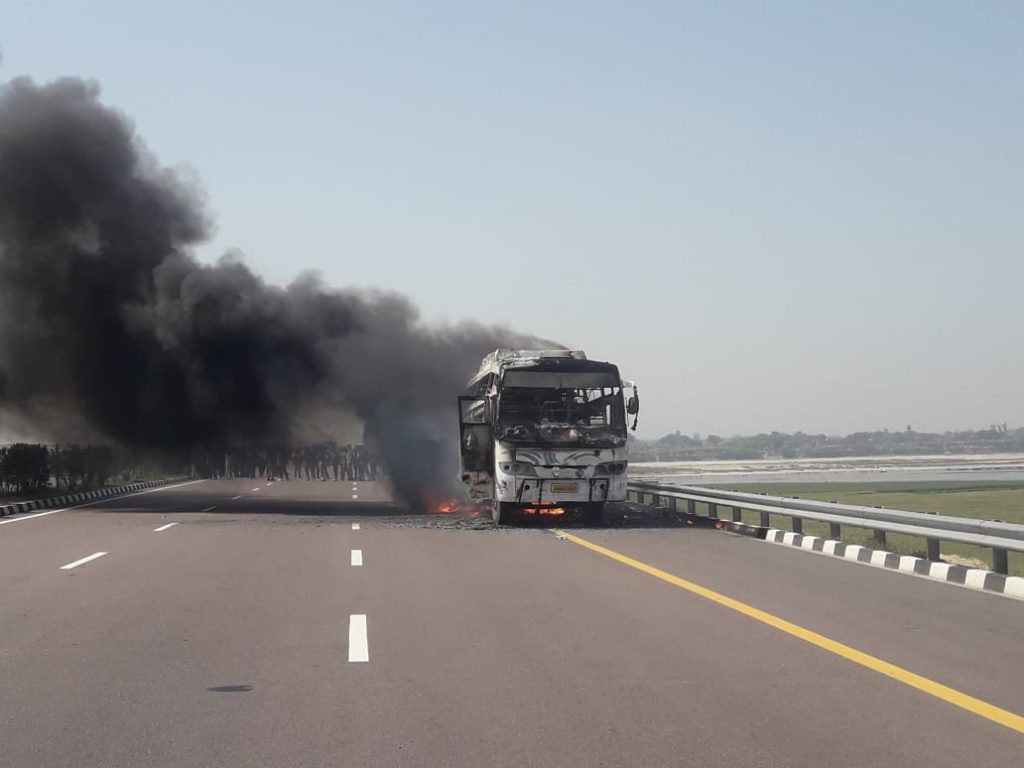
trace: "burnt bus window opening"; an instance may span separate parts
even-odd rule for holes
[[[619,443],[625,438],[626,422],[621,387],[615,375],[610,373],[544,372],[515,371],[506,373],[501,387],[497,420],[501,439],[517,441],[531,440],[576,444]]]

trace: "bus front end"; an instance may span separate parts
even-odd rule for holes
[[[588,360],[582,352],[565,350],[534,352],[499,350],[485,359],[480,373],[471,383],[477,387],[477,395],[460,398],[463,421],[463,477],[471,496],[481,500],[489,490],[496,523],[505,523],[526,515],[566,515],[580,512],[589,523],[602,520],[605,503],[625,501],[628,463],[627,417],[636,413],[640,407],[633,383],[623,381],[615,364]],[[635,391],[627,403],[624,397],[626,387]]]

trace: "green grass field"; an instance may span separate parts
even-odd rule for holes
[[[901,482],[845,484],[833,483],[719,485],[713,487],[779,496],[785,496],[902,510],[1003,521],[1024,524],[1024,482],[985,481],[981,482]],[[888,535],[886,549],[903,554],[926,556],[925,539],[910,536]],[[991,565],[992,555],[990,550],[965,545],[943,542],[941,546],[942,554],[953,554],[981,560]],[[873,544],[871,530],[843,528],[842,541],[869,546]],[[1024,576],[1024,553],[1011,553],[1009,557],[1009,570],[1012,575]],[[804,521],[804,534],[828,537],[829,530],[826,524]],[[790,530],[789,518],[772,516],[772,525]],[[744,512],[744,522],[758,523],[759,517],[756,513]],[[727,516],[730,509],[720,507],[720,515]],[[698,512],[706,512],[698,507]]]

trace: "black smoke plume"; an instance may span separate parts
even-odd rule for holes
[[[450,489],[458,477],[454,398],[484,353],[499,346],[519,346],[537,341],[502,329],[467,324],[448,327],[425,327],[409,299],[393,293],[330,289],[308,275],[283,288],[267,284],[230,253],[213,266],[198,262],[191,251],[211,231],[200,191],[192,180],[159,165],[140,140],[127,116],[102,104],[96,84],[69,78],[41,86],[21,77],[0,87],[0,414],[58,440],[89,433],[131,447],[181,456],[205,447],[293,443],[302,419],[359,419],[388,466],[397,494],[413,504]]]

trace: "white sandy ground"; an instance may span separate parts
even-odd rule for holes
[[[1024,471],[1024,454],[957,454],[953,455],[853,457],[832,458],[731,460],[644,462],[630,462],[630,475],[707,474],[735,475],[740,474],[782,472],[789,473],[842,472],[927,470],[940,472],[991,470]]]

